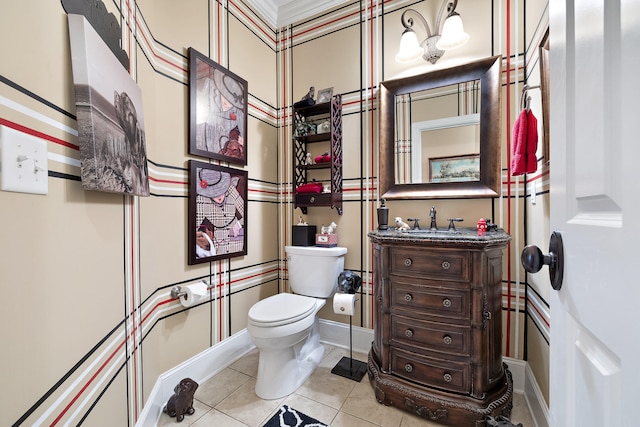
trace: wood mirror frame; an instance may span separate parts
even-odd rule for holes
[[[381,82],[380,95],[380,188],[381,198],[392,200],[397,199],[473,198],[494,197],[499,196],[501,170],[500,159],[501,97],[501,55],[488,58],[454,67],[409,77]],[[476,181],[409,184],[395,184],[395,170],[396,160],[394,155],[396,126],[395,96],[465,82],[480,79],[480,179]]]
[[[550,118],[550,106],[549,57],[549,30],[548,27],[539,47],[540,83],[541,90],[542,108],[543,136],[543,163],[548,164],[550,160],[549,126]]]

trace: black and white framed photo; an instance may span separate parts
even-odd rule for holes
[[[84,189],[140,196],[150,196],[143,108],[142,107],[142,91],[119,60],[85,17],[78,14],[68,14],[71,50],[81,167],[81,182]]]
[[[333,93],[333,87],[323,89],[318,92],[317,103],[325,103],[330,101],[332,97]]]

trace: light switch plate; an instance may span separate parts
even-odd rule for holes
[[[48,161],[47,142],[41,139],[16,130],[6,126],[0,126],[0,190],[18,192],[38,194],[48,194]]]
[[[531,187],[531,202],[534,206],[536,204],[537,186],[537,185],[536,181],[533,181]]]

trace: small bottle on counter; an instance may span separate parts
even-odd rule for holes
[[[480,218],[477,223],[477,226],[478,236],[485,236],[486,234],[487,227],[487,223],[485,219],[484,218]]]
[[[388,228],[389,209],[385,206],[385,200],[381,198],[381,204],[379,208],[377,209],[378,227],[379,230],[387,230]]]

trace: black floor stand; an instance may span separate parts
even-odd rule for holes
[[[358,360],[354,360],[352,356],[352,316],[349,316],[350,321],[349,325],[350,339],[350,357],[342,357],[341,359],[334,367],[331,371],[332,373],[355,381],[360,382],[365,374],[367,369],[366,363]]]

